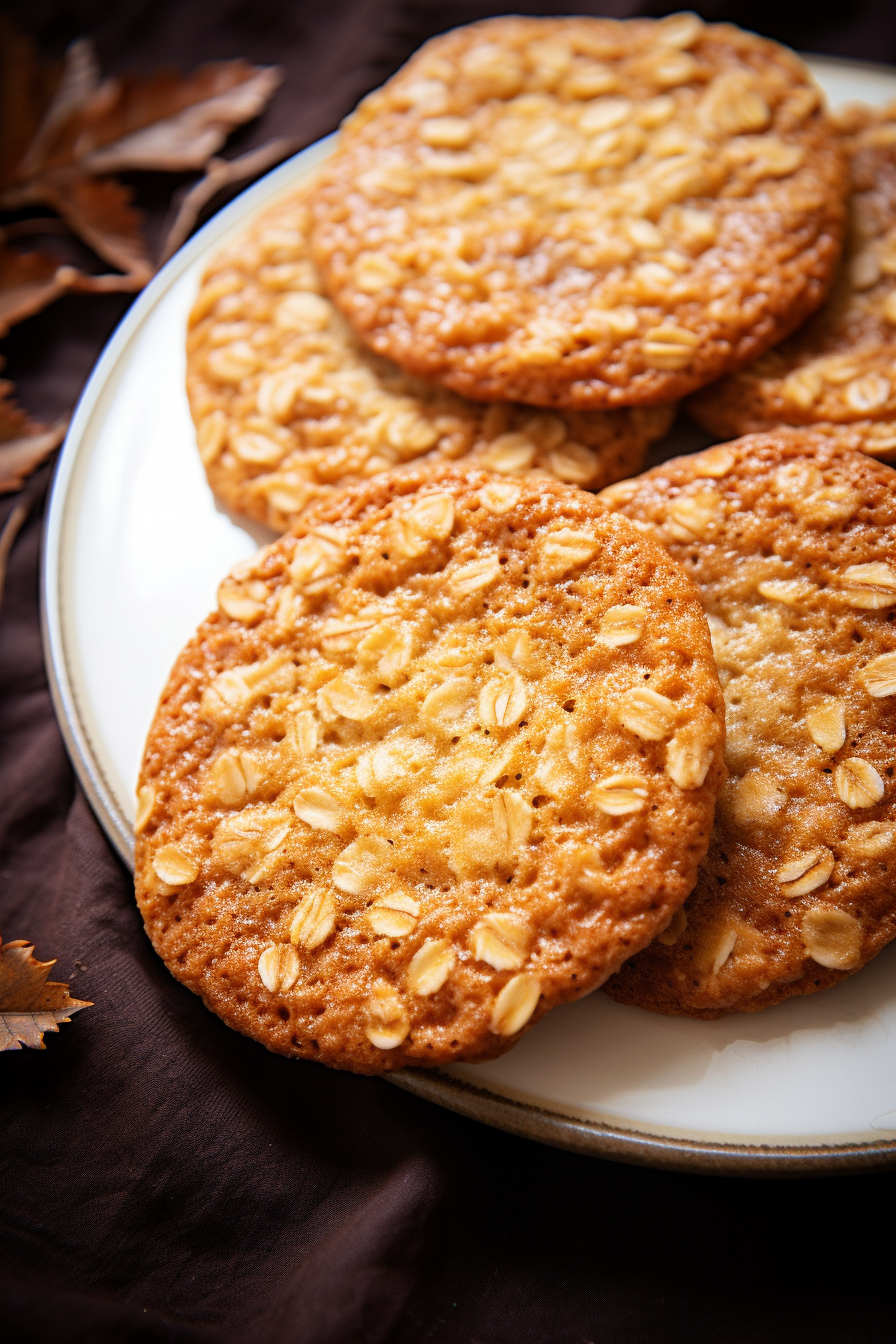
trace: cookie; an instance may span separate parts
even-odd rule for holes
[[[324,295],[308,250],[306,193],[302,191],[279,202],[218,256],[207,271],[191,316],[188,351],[187,388],[202,457],[212,490],[229,509],[283,532],[308,505],[342,485],[412,462],[473,458],[476,464],[513,476],[532,469],[593,490],[640,470],[648,444],[668,430],[675,409],[665,406],[558,414],[511,404],[486,405],[470,402],[433,383],[414,378],[360,344],[332,303]]]
[[[833,985],[867,963],[896,933],[896,473],[885,465],[806,432],[784,431],[749,437],[662,465],[631,483],[610,488],[608,501],[664,543],[698,584],[707,614],[727,707],[727,763],[731,774],[719,797],[712,839],[694,893],[653,945],[625,966],[606,988],[612,998],[661,1012],[711,1018],[732,1010],[752,1011]]]
[[[659,20],[497,18],[461,28],[428,42],[382,89],[369,96],[343,126],[341,145],[315,190],[312,240],[327,289],[371,347],[406,368],[473,398],[591,409],[669,402],[748,362],[795,329],[826,297],[840,252],[847,191],[846,161],[805,66],[791,51],[728,25],[705,25],[692,13]]]
[[[721,439],[782,425],[810,426],[837,438],[843,445],[885,458],[896,456],[896,103],[882,111],[853,106],[838,117],[843,142],[849,154],[853,187],[847,252],[832,294],[825,306],[795,335],[760,358],[755,364],[710,386],[694,396],[690,404],[695,419]]]
[[[420,470],[358,486],[332,498],[222,584],[218,606],[176,663],[149,736],[139,790],[135,887],[150,937],[170,969],[228,1023],[279,1052],[365,1073],[502,1054],[549,1008],[592,989],[667,923],[689,891],[709,839],[715,795],[722,777],[723,705],[700,596],[663,549],[577,488],[535,477],[512,482],[487,473]]]

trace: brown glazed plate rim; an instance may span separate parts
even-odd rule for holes
[[[187,269],[219,245],[223,237],[291,185],[332,150],[330,137],[295,156],[231,202],[185,245],[141,294],[111,338],[83,393],[60,457],[45,528],[42,579],[42,629],[50,689],[63,737],[83,788],[105,832],[126,865],[133,868],[133,837],[128,810],[96,738],[96,727],[82,701],[71,617],[63,600],[66,589],[64,566],[71,544],[68,534],[77,525],[85,443],[93,419],[104,412],[121,361],[159,300]],[[651,1132],[539,1105],[537,1099],[519,1098],[476,1086],[443,1070],[406,1070],[387,1076],[396,1086],[461,1115],[524,1138],[582,1154],[661,1169],[717,1175],[778,1176],[851,1174],[896,1166],[896,1139],[801,1143],[765,1142],[752,1136],[739,1142],[696,1133]],[[896,70],[824,57],[813,63],[822,78],[826,70],[845,77],[866,78],[896,93]]]

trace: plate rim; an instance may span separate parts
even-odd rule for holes
[[[896,1166],[896,1140],[818,1144],[744,1143],[666,1136],[569,1115],[498,1094],[437,1070],[403,1070],[387,1075],[388,1081],[406,1091],[470,1119],[546,1145],[610,1161],[701,1175],[778,1178],[862,1173]]]
[[[60,562],[80,455],[96,406],[128,345],[156,304],[194,261],[248,213],[291,185],[303,167],[310,168],[328,154],[337,132],[309,144],[244,191],[208,221],[156,274],[116,327],[94,367],[80,397],[56,465],[44,527],[41,566],[40,620],[44,657],[51,698],[65,746],[94,814],[126,867],[133,871],[134,842],[131,827],[92,748],[71,675],[62,605]],[[599,1158],[655,1168],[708,1175],[780,1177],[854,1174],[896,1166],[896,1140],[799,1145],[731,1142],[667,1136],[573,1116],[514,1099],[435,1070],[402,1070],[385,1076],[388,1081],[414,1095],[492,1127],[557,1148]],[[896,81],[896,67],[818,54],[817,63],[890,74]]]

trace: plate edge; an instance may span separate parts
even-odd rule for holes
[[[896,1167],[896,1140],[881,1140],[873,1143],[797,1145],[745,1144],[666,1137],[567,1116],[527,1103],[518,1102],[438,1072],[430,1073],[419,1070],[404,1070],[386,1076],[387,1081],[410,1093],[473,1120],[549,1146],[607,1160],[686,1173],[722,1176],[777,1178],[850,1175]]]

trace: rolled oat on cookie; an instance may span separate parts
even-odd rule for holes
[[[838,131],[850,158],[852,189],[848,245],[833,292],[824,307],[794,335],[747,368],[708,386],[690,400],[690,411],[705,428],[722,438],[786,425],[818,429],[847,446],[886,459],[896,456],[896,105],[881,110],[855,105],[837,115]]]
[[[690,574],[702,594],[726,702],[728,780],[720,793],[713,836],[693,894],[651,946],[628,963],[605,987],[612,998],[660,1012],[713,1019],[730,1010],[753,1011],[831,986],[863,966],[896,936],[896,471],[811,432],[784,430],[754,435],[664,464],[631,482],[608,488],[602,498],[662,543]]]
[[[203,464],[213,492],[230,510],[283,532],[311,504],[347,484],[422,461],[436,463],[462,459],[512,477],[531,470],[594,490],[640,470],[648,445],[667,431],[675,410],[670,405],[603,411],[557,413],[514,404],[474,404],[433,382],[413,377],[363,346],[321,289],[321,280],[309,256],[307,187],[280,200],[217,255],[207,269],[191,315],[188,342],[187,389]]]
[[[723,704],[699,594],[662,547],[575,487],[533,476],[518,480],[448,468],[384,477],[333,496],[222,583],[218,605],[176,663],[149,734],[139,788],[135,887],[149,936],[171,971],[227,1023],[278,1052],[367,1073],[499,1056],[550,1008],[592,990],[667,924],[693,885],[710,833],[715,795],[723,777]]]
[[[841,246],[848,186],[844,153],[823,109],[821,93],[798,56],[769,40],[686,13],[659,20],[507,17],[485,20],[434,38],[345,122],[335,157],[324,168],[313,194],[313,247],[327,290],[368,345],[412,373],[433,378],[467,397],[581,409],[603,409],[670,402],[751,361],[788,334],[819,306],[830,287]]]

